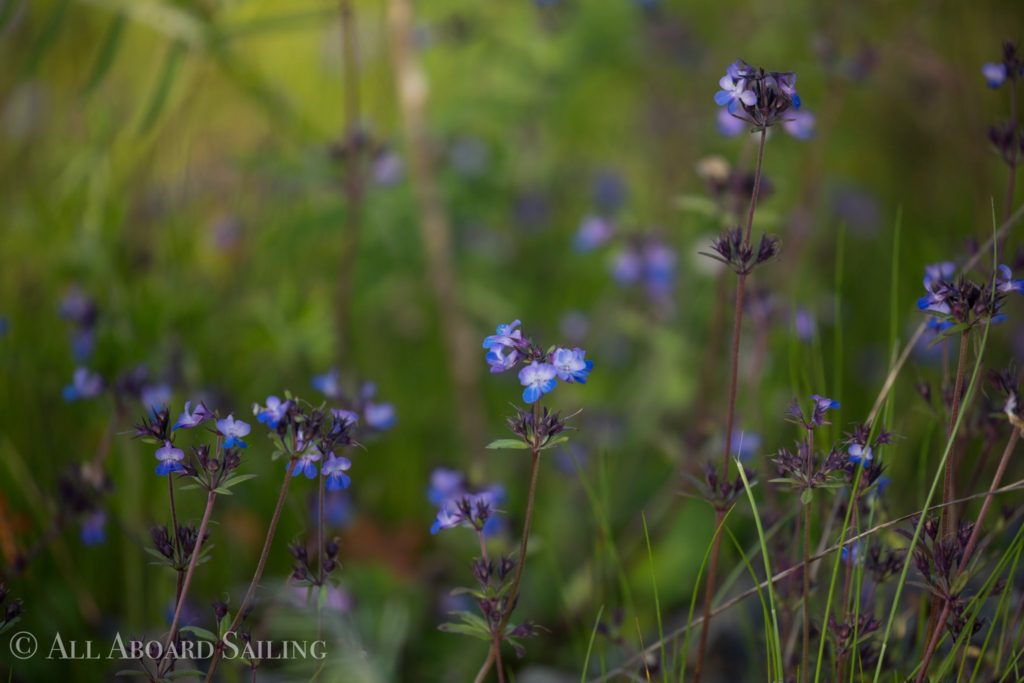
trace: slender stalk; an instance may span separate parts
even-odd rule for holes
[[[178,539],[178,525],[174,493],[174,486],[173,477],[170,473],[167,475],[168,485],[168,494],[171,522],[171,541],[175,557],[181,557],[180,546]],[[176,579],[175,602],[176,606],[181,600],[182,592],[184,588],[184,573],[180,566],[176,571]],[[173,669],[173,660],[170,667]]]
[[[741,338],[743,315],[743,305],[747,273],[739,273],[737,280],[733,334],[731,350],[730,380],[722,468],[722,480],[727,481],[732,447],[732,433],[734,425],[738,377],[739,350]],[[704,602],[704,618],[701,629],[694,678],[695,683],[699,683],[703,669],[711,618],[711,599],[715,591],[716,580],[715,573],[717,569],[721,541],[720,536],[716,536],[713,545]],[[754,182],[744,232],[743,247],[749,247],[753,221],[758,199],[765,149],[766,129],[761,129]],[[716,529],[721,522],[722,511],[716,512]]]
[[[810,640],[810,617],[809,610],[810,576],[811,534],[811,504],[801,502],[804,511],[803,534],[802,609],[802,649],[800,673],[800,681],[806,681],[808,677]],[[813,468],[813,432],[808,431],[807,438],[807,452],[806,473],[809,481]]]
[[[968,330],[964,330],[961,334],[959,344],[959,355],[951,407],[950,420],[947,435],[954,443],[954,451],[946,464],[944,478],[944,493],[943,502],[948,502],[955,499],[955,482],[957,462],[954,431],[958,417],[966,367],[968,340]],[[957,524],[955,507],[945,508],[942,516],[944,535],[949,536],[956,532]]]
[[[344,177],[345,219],[340,252],[335,311],[339,350],[342,357],[351,352],[353,327],[351,311],[357,255],[359,247],[363,210],[365,150],[367,145],[361,135],[361,116],[359,66],[357,54],[357,36],[355,11],[352,0],[340,0],[342,59],[345,133],[344,146],[346,151]]]
[[[207,502],[200,525],[195,543],[185,575],[180,595],[177,600],[175,611],[164,649],[164,659],[158,666],[158,673],[163,674],[173,663],[173,658],[169,658],[170,646],[177,636],[181,615],[191,584],[194,573],[200,554],[217,495],[214,491],[210,491],[207,498]]]
[[[1008,183],[1005,198],[1003,217],[1004,221],[1008,219],[1012,208],[1016,182],[1016,169],[1019,157],[1019,146],[1017,138],[1018,133],[1017,116],[1016,78],[1009,79],[1009,89],[1011,108],[1011,138],[1010,142],[1011,158],[1008,163]]]
[[[321,591],[325,590],[324,557],[325,552],[324,535],[325,511],[325,478],[321,467],[320,474],[318,478],[318,508],[317,533],[318,555],[318,589]],[[322,603],[318,595],[317,604],[318,626],[318,640],[322,640],[323,634],[323,616]]]
[[[516,569],[506,600],[507,606],[496,630],[497,637],[501,638],[515,608],[518,598],[521,580],[525,566],[530,531],[532,522],[539,471],[540,457],[540,446],[539,439],[535,432],[531,449],[531,472],[524,523]],[[483,681],[492,665],[497,662],[499,677],[503,679],[500,648],[492,646],[491,652],[477,676],[476,681]],[[539,402],[534,402],[533,407],[534,430],[541,419],[541,407]]]
[[[988,492],[984,499],[983,503],[959,564],[961,570],[967,566],[977,545],[984,520],[991,505],[995,492],[998,488],[1009,462],[1010,457],[1015,448],[1020,437],[1020,432],[1015,428],[1005,448]],[[941,639],[944,624],[949,614],[951,605],[945,600],[935,628],[928,642],[917,677],[917,683],[922,683],[927,675],[928,667]]]
[[[237,629],[245,613],[252,601],[257,585],[261,579],[264,572],[272,543],[283,509],[292,475],[292,468],[297,458],[292,457],[285,475],[268,529],[256,570],[245,595],[231,623],[224,633],[225,637]],[[205,683],[210,683],[216,670],[223,653],[223,642],[218,642],[205,679]]]

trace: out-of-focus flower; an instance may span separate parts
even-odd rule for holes
[[[404,162],[401,156],[396,152],[389,149],[385,149],[375,156],[372,162],[372,168],[371,172],[374,183],[380,186],[391,186],[396,184],[401,181],[404,175]]]
[[[81,518],[80,526],[80,537],[84,545],[89,546],[93,546],[103,544],[106,539],[105,527],[107,518],[106,513],[102,510],[97,510]]]
[[[738,428],[734,428],[732,434],[731,443],[732,455],[742,461],[747,461],[759,453],[762,443],[760,435],[756,433],[744,431]]]
[[[1010,268],[1006,265],[999,265],[996,280],[996,290],[1002,293],[1008,293],[1015,292],[1024,293],[1024,280],[1020,279],[1014,279]]]
[[[77,367],[73,374],[72,383],[64,387],[63,392],[63,396],[64,400],[69,402],[77,400],[91,398],[100,394],[103,388],[103,379],[96,373],[94,373],[84,367]]]
[[[812,314],[806,308],[798,307],[793,311],[793,324],[796,335],[799,340],[806,343],[812,341],[817,331],[817,324]]]
[[[201,403],[196,407],[194,411],[191,410],[191,402],[187,400],[183,411],[172,429],[176,430],[182,428],[194,428],[206,420],[212,418],[212,413],[206,408],[205,404]]]
[[[147,385],[142,388],[140,394],[140,399],[144,406],[153,413],[168,405],[170,401],[172,392],[171,387],[165,383],[151,385]]]
[[[431,472],[430,485],[428,492],[428,500],[432,505],[439,506],[459,493],[465,490],[466,478],[464,474],[456,470],[445,468],[436,468]]]
[[[870,446],[857,443],[852,443],[848,448],[848,452],[849,460],[854,463],[860,463],[862,462],[866,464],[871,462],[873,458],[873,452]]]
[[[739,59],[728,67],[726,75],[719,80],[720,89],[714,96],[716,104],[726,108],[729,114],[738,117],[756,129],[763,130],[777,123],[783,123],[792,116],[790,110],[800,109],[801,101],[795,87],[796,75],[790,72],[770,72],[760,68],[754,68]]]
[[[782,124],[783,130],[793,137],[802,140],[810,139],[814,135],[816,122],[815,117],[812,113],[806,110],[790,112],[787,118],[783,120]]]
[[[218,433],[225,437],[223,448],[246,448],[247,444],[242,439],[249,434],[251,429],[250,425],[242,421],[234,419],[233,414],[216,422]]]
[[[332,369],[325,373],[314,377],[312,381],[312,386],[330,399],[337,399],[341,397],[340,378],[339,374],[336,369]]]
[[[583,253],[591,251],[606,244],[614,235],[614,227],[610,219],[599,215],[587,215],[581,222],[573,241],[573,245],[576,251]]]
[[[1007,69],[1005,64],[1001,62],[999,63],[987,63],[983,64],[981,71],[986,80],[987,84],[992,88],[998,88],[1005,82],[1007,75]]]

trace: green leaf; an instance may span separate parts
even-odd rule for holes
[[[492,442],[486,446],[489,449],[516,449],[520,450],[529,449],[530,445],[518,439],[499,439]]]
[[[239,484],[257,477],[259,475],[253,474],[246,474],[232,477],[227,480],[222,484],[223,488],[231,488]]]
[[[184,633],[191,633],[204,640],[215,642],[219,639],[213,632],[198,626],[189,625],[181,628],[179,630]]]
[[[545,450],[569,441],[569,437],[565,435],[561,435],[547,441],[544,446],[542,446],[541,450]]]
[[[807,487],[801,494],[800,500],[803,505],[809,505],[813,500],[813,490]]]

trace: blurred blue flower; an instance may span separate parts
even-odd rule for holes
[[[608,242],[614,235],[614,227],[609,219],[598,215],[589,215],[584,217],[580,224],[573,241],[573,247],[577,252],[586,253],[602,246]]]
[[[825,411],[826,410],[834,410],[840,408],[840,402],[830,398],[815,394],[811,396],[815,403],[815,410]]]
[[[140,399],[144,406],[153,414],[155,414],[168,405],[170,401],[172,392],[171,387],[165,383],[151,385],[147,385],[142,388],[140,392]]]
[[[70,385],[65,386],[62,393],[64,400],[69,402],[81,399],[85,399],[94,397],[100,394],[103,388],[103,380],[97,373],[93,373],[84,367],[79,367],[74,370],[72,381]]]
[[[522,331],[516,328],[520,327],[521,321],[517,319],[510,323],[506,324],[499,324],[496,328],[496,333],[485,338],[483,342],[482,348],[490,350],[497,346],[502,346],[515,348],[522,344]]]
[[[996,277],[996,289],[1001,293],[1008,293],[1015,292],[1024,293],[1024,280],[1013,278],[1011,269],[1005,265],[998,266],[998,273]]]
[[[953,262],[948,261],[925,265],[924,284],[925,288],[930,290],[934,284],[943,281],[949,281],[956,274],[956,266]]]
[[[331,412],[335,425],[336,429],[346,430],[358,424],[359,420],[358,414],[353,411],[339,408],[332,408]]]
[[[733,115],[725,108],[720,108],[717,114],[717,125],[719,133],[725,137],[736,137],[748,130],[749,124],[741,119]]]
[[[732,456],[744,462],[748,461],[760,451],[762,442],[760,434],[744,431],[737,427],[733,429],[731,443]]]
[[[1005,81],[1007,77],[1007,68],[1005,63],[986,63],[982,65],[981,71],[989,87],[994,88],[999,88]]]
[[[435,468],[432,472],[427,496],[430,503],[435,506],[441,506],[446,501],[465,489],[466,479],[462,473],[454,469],[442,468]]]
[[[571,383],[585,384],[589,374],[593,367],[593,361],[585,360],[585,351],[577,347],[573,349],[557,348],[553,353],[551,359],[551,365],[553,365],[559,379]]]
[[[87,546],[93,546],[103,544],[106,539],[105,527],[107,518],[106,513],[102,510],[98,510],[84,516],[81,520],[80,525],[80,537],[83,544]]]
[[[254,411],[256,414],[258,422],[262,423],[272,429],[276,429],[281,421],[285,416],[290,406],[290,401],[286,401],[282,402],[277,396],[269,395],[265,402],[265,406],[255,406]]]
[[[191,412],[191,402],[187,400],[183,411],[174,425],[173,430],[181,428],[194,428],[206,420],[212,417],[212,413],[206,408],[205,404],[201,403],[197,406],[195,410]]]
[[[184,452],[180,449],[174,447],[170,441],[165,441],[164,445],[156,451],[155,456],[159,462],[155,470],[157,475],[165,476],[175,472],[183,472],[184,468],[181,462],[184,458]]]
[[[335,369],[331,369],[326,373],[315,376],[312,380],[312,386],[330,399],[338,399],[341,395],[339,372]]]
[[[860,542],[854,542],[844,546],[841,550],[841,561],[846,564],[860,564],[862,557],[861,559]]]
[[[339,457],[330,452],[327,461],[323,463],[323,473],[326,479],[325,484],[326,490],[331,491],[336,491],[349,488],[351,481],[350,477],[346,473],[351,467],[351,461],[346,457]]]
[[[1,338],[7,335],[9,331],[9,319],[5,316],[0,316],[0,338]]]
[[[593,202],[603,212],[610,213],[619,209],[625,201],[627,193],[625,184],[619,174],[611,170],[605,170],[598,173],[595,178],[593,188]]]
[[[873,459],[873,452],[870,446],[857,443],[853,443],[849,445],[847,453],[848,453],[849,461],[855,463],[870,463]]]
[[[528,404],[534,403],[543,395],[552,391],[557,383],[555,378],[557,373],[556,368],[551,364],[534,361],[521,369],[518,376],[521,385],[525,387],[522,395],[524,401]]]
[[[229,416],[216,422],[218,433],[225,437],[223,448],[246,448],[247,445],[242,438],[250,433],[250,425],[241,420],[237,420],[230,414]]]
[[[797,139],[804,140],[810,139],[814,135],[816,122],[815,116],[809,111],[804,110],[802,111],[795,111],[788,114],[786,119],[782,123],[782,127],[788,134]]]
[[[793,324],[796,336],[801,341],[807,343],[812,341],[817,331],[817,324],[813,316],[810,311],[803,307],[798,307],[794,310],[793,317]]]

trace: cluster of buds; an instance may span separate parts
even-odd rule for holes
[[[815,451],[807,441],[797,443],[795,452],[782,447],[771,459],[780,474],[779,478],[773,479],[772,483],[787,484],[803,495],[809,495],[808,491],[831,486],[837,473],[844,472],[847,459],[843,452],[835,448],[830,449],[823,457]]]
[[[147,550],[152,555],[177,571],[184,572],[188,566],[199,538],[198,530],[195,524],[177,525],[176,533],[173,538],[166,526],[159,525],[151,528],[150,533],[153,545],[153,551]],[[204,544],[210,534],[206,531],[202,540]],[[203,552],[198,561],[202,561],[207,553]]]
[[[323,564],[319,572],[314,568],[308,552],[303,544],[296,542],[289,545],[289,551],[294,559],[291,579],[299,585],[306,586],[322,586],[326,581],[328,576],[339,566],[338,557],[340,548],[336,540],[329,540],[324,543]]]
[[[1024,152],[1024,132],[1015,118],[1008,121],[990,126],[987,135],[993,149],[1010,168],[1016,168]],[[1024,60],[1019,53],[1017,45],[1008,41],[1003,44],[1003,58],[998,62],[987,63],[982,66],[982,73],[991,88],[999,88],[1008,81],[1012,84],[1024,76]],[[1014,90],[1011,86],[1011,97],[1015,96]]]
[[[694,480],[703,497],[717,510],[724,511],[730,508],[737,499],[744,495],[745,489],[743,478],[738,473],[734,480],[730,481],[721,478],[719,470],[712,462],[704,462],[704,481]],[[743,472],[748,482],[752,484],[755,476],[754,472],[744,467]]]
[[[923,527],[924,533],[915,547],[913,557],[915,565],[929,591],[938,598],[950,604],[954,609],[966,586],[966,567],[962,566],[964,554],[973,530],[973,524],[961,522],[956,532],[945,536],[941,536],[941,525],[936,518],[932,517],[925,520]],[[912,538],[912,534],[905,530],[900,530],[901,535],[907,538]]]
[[[871,544],[865,553],[864,566],[871,576],[875,584],[882,584],[901,572],[905,559],[905,554],[900,550],[884,550],[880,544]]]
[[[777,256],[781,249],[781,243],[777,236],[765,234],[761,236],[756,251],[751,243],[745,240],[742,228],[738,227],[725,229],[712,243],[711,248],[714,253],[700,252],[700,253],[724,264],[734,270],[737,274],[744,275],[748,274],[758,266],[768,262]]]
[[[535,416],[533,411],[514,406],[516,414],[505,419],[511,432],[520,438],[525,445],[536,450],[540,450],[552,445],[558,435],[573,428],[568,426],[568,422],[574,415],[567,416],[563,418],[559,412],[553,412],[545,407],[539,411],[539,415]]]
[[[859,648],[861,652],[861,660],[865,666],[869,666],[868,661],[873,662],[877,654],[873,653],[873,648],[863,642],[879,629],[881,625],[880,621],[872,615],[862,614],[856,620],[844,621],[837,621],[834,616],[829,616],[828,623],[828,633],[835,645],[837,658],[844,659]]]
[[[794,398],[787,411],[788,420],[801,426],[805,431],[810,432],[819,427],[831,424],[827,419],[827,411],[840,409],[840,402],[814,393],[811,397],[813,404],[811,411],[805,414],[798,400]]]
[[[872,438],[870,426],[862,423],[846,434],[844,443],[848,462],[845,467],[848,479],[852,482],[856,475],[857,469],[861,468],[861,482],[857,496],[876,496],[881,493],[888,480],[884,475],[885,467],[878,457],[881,447],[890,444],[892,440],[892,434],[883,428]]]

